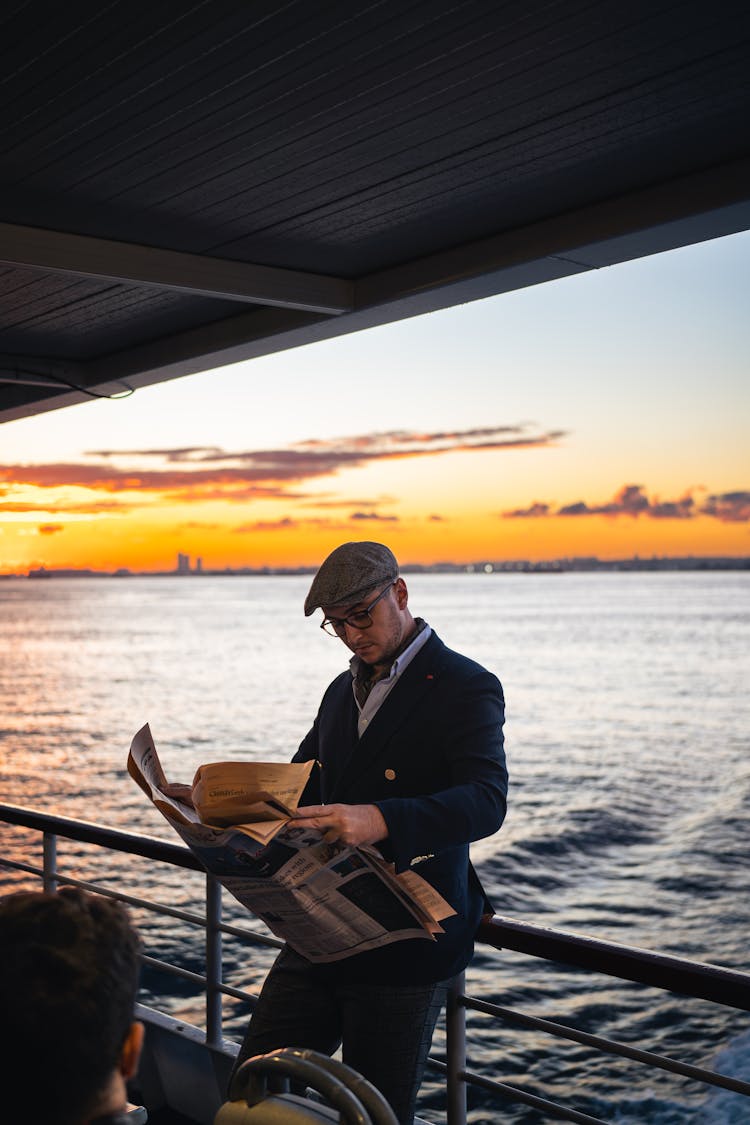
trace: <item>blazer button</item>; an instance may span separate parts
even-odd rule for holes
[[[394,769],[389,768],[385,770],[384,776],[385,776],[386,780],[392,781],[396,779],[396,773]]]

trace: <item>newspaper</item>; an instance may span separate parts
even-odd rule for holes
[[[166,794],[167,782],[147,723],[132,739],[127,770],[204,867],[241,903],[300,954],[314,963],[326,963],[405,939],[418,938],[432,940],[443,931],[440,922],[456,913],[429,883],[411,870],[397,875],[375,848],[326,843],[318,830],[294,826],[294,813],[314,763],[218,763],[200,767],[192,794],[195,808]]]

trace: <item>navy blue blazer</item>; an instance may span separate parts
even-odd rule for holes
[[[328,686],[312,728],[301,744],[294,761],[318,760],[320,768],[314,770],[299,804],[338,803],[377,804],[388,826],[388,838],[377,846],[400,872],[410,867],[434,886],[458,913],[442,923],[446,931],[434,941],[411,939],[347,958],[327,968],[339,979],[382,981],[435,981],[447,979],[464,968],[472,956],[474,933],[489,905],[469,859],[469,843],[495,833],[502,823],[506,811],[507,775],[503,745],[504,699],[499,679],[478,664],[447,648],[433,632],[381,705],[361,738],[357,738],[357,708],[353,697],[351,672],[345,671]]]

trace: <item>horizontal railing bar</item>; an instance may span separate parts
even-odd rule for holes
[[[527,1092],[511,1084],[497,1082],[470,1071],[459,1071],[459,1077],[472,1084],[491,1091],[500,1093],[511,1100],[520,1102],[545,1111],[549,1115],[559,1119],[576,1123],[580,1125],[609,1125],[604,1120],[558,1104]]]
[[[75,886],[156,914],[160,916],[169,916],[201,928],[205,927],[205,917],[149,900],[115,891],[98,884],[55,873],[60,884]],[[220,923],[220,931],[258,945],[279,949],[285,944],[277,938],[256,933],[245,928],[227,923]],[[179,976],[205,987],[206,977],[179,968],[161,960],[143,955],[143,962],[173,975]],[[47,830],[39,824],[31,824],[32,819],[45,818],[47,814],[30,813],[28,818],[25,814],[30,810],[17,810],[11,806],[0,806],[0,816],[10,811],[9,821],[41,831]],[[247,1003],[252,1007],[256,1001],[252,994],[228,985],[219,984],[218,989],[225,995]],[[7,867],[34,875],[40,878],[45,874],[42,868],[0,858],[0,863]],[[65,823],[58,825],[57,820],[65,822],[65,818],[56,818],[52,830],[64,835],[71,825]],[[119,851],[128,851],[121,838],[116,845],[110,845]],[[67,838],[83,839],[83,833],[69,831]],[[16,811],[20,811],[24,816],[15,816]],[[137,837],[140,842],[149,838]],[[154,855],[154,859],[164,859],[160,856]],[[203,870],[198,865],[195,870]],[[117,834],[122,837],[130,834]]]
[[[496,916],[481,924],[477,935],[480,941],[498,949],[512,949],[522,953],[693,996],[743,1010],[750,1010],[750,974],[639,949]],[[16,824],[136,854],[198,871],[204,870],[186,847],[155,839],[15,806],[0,804],[0,818]]]
[[[0,818],[10,823],[40,831],[53,833],[65,838],[117,850],[204,873],[204,869],[186,846],[174,844],[156,838],[104,827],[92,823],[11,805],[0,804]]]
[[[125,894],[85,880],[81,880],[71,876],[65,876],[56,870],[55,875],[60,884],[69,885],[83,889],[137,908],[145,909],[160,916],[167,916],[187,922],[199,928],[205,928],[205,917],[158,903],[151,900]]]
[[[275,937],[268,936],[228,923],[222,922],[220,927],[223,933],[247,939],[256,942],[261,945],[279,949],[283,948],[285,943],[282,940]]]
[[[252,1009],[258,1000],[252,994],[222,983],[218,986],[222,994],[232,997],[236,999],[248,1002]]]
[[[744,1010],[750,1010],[750,975],[718,966],[700,964],[679,958],[650,952],[497,916],[479,926],[478,939],[498,949],[513,949],[522,953],[693,996]],[[18,807],[0,804],[0,817],[10,822],[42,831],[54,832],[64,837],[108,847],[198,871],[204,870],[186,847],[155,839]]]
[[[142,964],[158,969],[170,975],[176,976],[190,981],[203,987],[207,984],[205,976],[169,963],[157,958],[147,955],[142,955],[141,960]]]
[[[0,864],[5,867],[16,870],[22,871],[42,878],[44,874],[43,868],[1,858],[0,859]]]
[[[142,955],[141,960],[142,964],[162,971],[169,975],[177,976],[197,984],[205,988],[207,981],[205,975],[184,969],[169,962],[147,955]],[[252,1009],[258,1001],[252,994],[220,982],[216,987],[223,994],[248,1003]]]
[[[750,1012],[750,974],[714,965],[694,962],[686,959],[621,945],[564,931],[555,930],[503,917],[496,916],[480,925],[477,938],[497,949],[511,949],[521,953],[618,977],[627,980],[711,1001]]]
[[[205,927],[205,917],[182,911],[153,901],[111,890],[99,884],[77,879],[55,872],[60,883],[75,886],[127,904],[132,906],[149,910],[158,915],[167,915],[201,927]],[[223,933],[243,939],[261,946],[282,949],[285,943],[276,937],[260,934],[246,928],[222,922],[219,927]],[[0,865],[34,875],[41,878],[44,873],[42,868],[0,858]]]
[[[468,1070],[458,1070],[457,1076],[468,1084],[481,1087],[500,1094],[509,1100],[522,1102],[536,1108],[545,1110],[547,1114],[561,1120],[571,1121],[580,1125],[608,1125],[608,1123],[568,1107],[561,1106],[509,1084],[486,1078]],[[448,1070],[446,1063],[428,1055],[428,1064],[446,1075]]]
[[[146,899],[128,895],[102,887],[100,884],[90,883],[57,874],[59,882],[72,884],[84,889],[93,891],[106,897],[115,899],[128,905],[149,910],[158,915],[164,915],[188,922],[199,928],[204,928],[206,924],[205,916],[198,915]],[[279,939],[258,934],[251,930],[221,922],[217,927],[223,932],[265,946],[271,946],[275,948],[283,948],[284,943]]]
[[[495,1016],[517,1026],[543,1031],[553,1036],[578,1042],[609,1054],[627,1058],[707,1084],[724,1088],[746,1095],[750,1095],[750,1084],[723,1074],[680,1062],[669,1057],[631,1047],[625,1044],[578,1030],[559,1023],[531,1016],[484,1001],[466,996],[460,1000],[466,1008]]]

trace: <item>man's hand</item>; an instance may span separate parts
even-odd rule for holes
[[[294,822],[295,826],[317,828],[323,833],[325,841],[331,843],[338,841],[351,846],[373,844],[388,837],[388,827],[377,805],[363,805],[331,804],[297,808]]]
[[[192,786],[187,785],[180,783],[170,783],[163,787],[164,794],[190,807],[194,807],[192,797]]]

